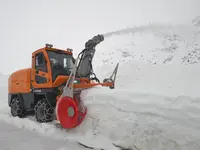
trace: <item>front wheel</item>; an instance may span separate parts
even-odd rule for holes
[[[11,111],[12,116],[17,117],[17,116],[21,118],[25,116],[24,109],[23,111],[22,103],[20,101],[18,96],[15,96],[12,100],[10,105]]]
[[[49,104],[46,99],[42,99],[38,101],[35,106],[35,117],[37,121],[41,123],[45,122],[49,122],[53,121],[54,115],[54,110]]]

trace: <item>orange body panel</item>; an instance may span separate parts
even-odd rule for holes
[[[31,86],[30,82],[31,74],[31,68],[27,68],[29,69],[24,69],[17,71],[12,74],[11,75],[8,80],[8,89],[9,93],[30,93]]]
[[[53,83],[52,87],[57,87],[65,82],[67,82],[67,81],[69,77],[70,76],[64,76],[60,75],[60,77],[59,75]]]

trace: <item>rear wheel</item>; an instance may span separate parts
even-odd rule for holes
[[[42,99],[38,101],[35,106],[35,117],[37,121],[41,123],[45,122],[49,122],[53,121],[54,115],[54,110],[49,104],[46,99]]]
[[[25,116],[25,114],[21,103],[18,96],[16,96],[12,99],[11,103],[10,108],[11,106],[11,112],[12,116],[17,117],[17,116],[21,118]]]

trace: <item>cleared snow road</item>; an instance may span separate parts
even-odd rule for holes
[[[1,147],[0,149],[5,150],[49,150],[79,150],[79,149],[83,150],[84,148],[80,146],[75,144],[76,143],[71,143],[64,140],[57,140],[50,137],[45,137],[40,135],[35,132],[18,128],[16,126],[0,121],[0,143]]]

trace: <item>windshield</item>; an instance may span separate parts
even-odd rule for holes
[[[53,80],[55,80],[58,75],[70,75],[72,69],[74,64],[73,61],[73,57],[71,55],[56,51],[47,51],[49,59],[51,64],[52,72]]]

